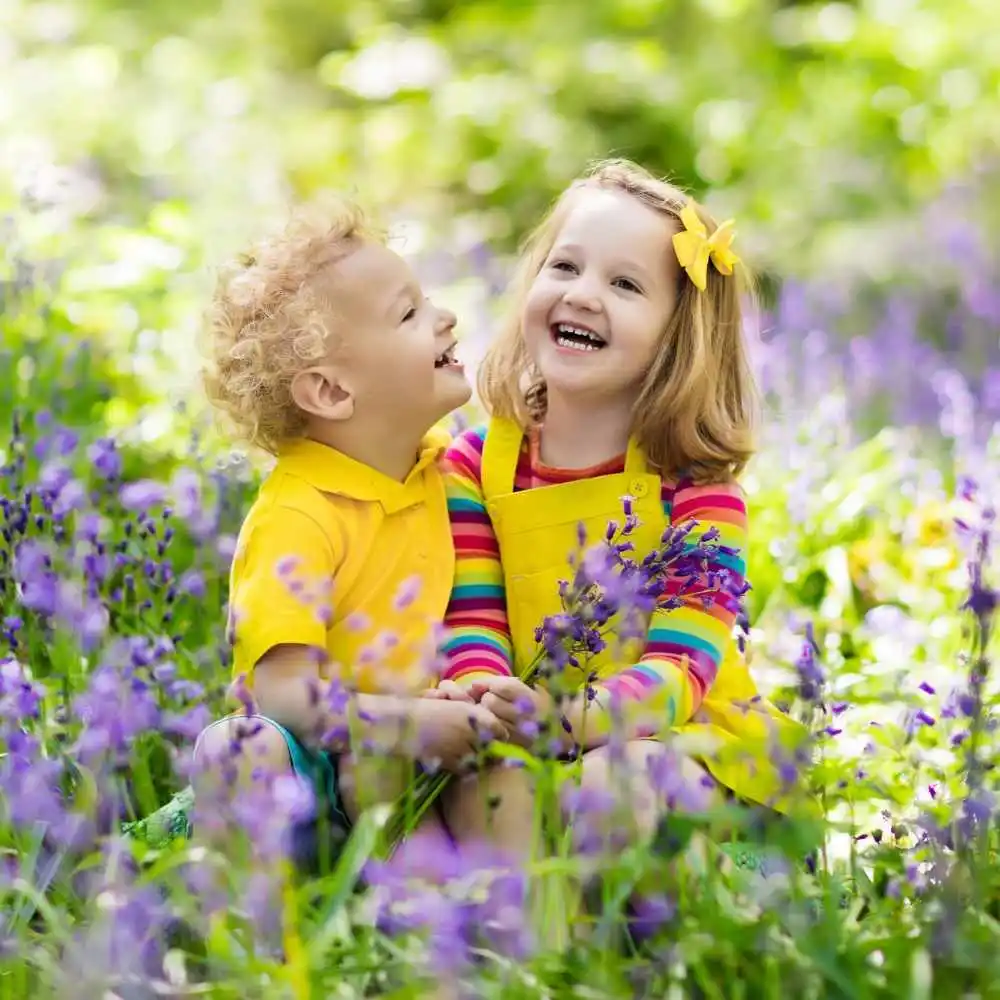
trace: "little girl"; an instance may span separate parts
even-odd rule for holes
[[[725,548],[707,572],[729,574],[729,592],[744,581],[747,507],[736,478],[751,455],[752,380],[742,340],[741,287],[729,224],[720,227],[682,192],[627,161],[603,162],[567,189],[524,247],[509,320],[480,369],[478,386],[491,421],[458,437],[448,452],[450,512],[457,559],[455,585],[445,621],[452,631],[443,692],[462,688],[512,726],[531,708],[540,718],[553,710],[544,686],[530,688],[516,678],[537,652],[535,628],[561,608],[558,581],[566,576],[581,521],[592,544],[603,537],[609,521],[622,519],[622,497],[630,495],[639,524],[631,537],[637,561],[658,547],[665,528],[696,522],[689,544],[713,529]],[[643,642],[612,643],[587,664],[598,680],[586,694],[581,671],[579,695],[561,707],[567,745],[582,743],[584,786],[604,792],[630,784],[630,808],[639,833],[649,834],[665,809],[664,766],[687,788],[689,804],[719,785],[737,798],[783,812],[790,808],[789,790],[772,758],[777,747],[793,748],[805,731],[758,694],[734,634],[735,602],[721,591],[708,603],[693,595],[679,608],[654,610]],[[523,772],[499,768],[454,789],[445,804],[450,824],[514,845],[521,840],[533,803]],[[483,795],[505,803],[487,820],[480,804]],[[696,748],[681,756],[663,744]],[[681,583],[673,580],[665,592],[677,594]],[[623,760],[627,776],[611,765]],[[669,805],[683,807],[681,793]]]

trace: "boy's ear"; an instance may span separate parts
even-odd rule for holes
[[[348,419],[354,414],[354,397],[352,391],[338,372],[328,367],[316,367],[300,372],[293,378],[290,388],[292,399],[296,406],[306,413],[324,420],[339,421]]]

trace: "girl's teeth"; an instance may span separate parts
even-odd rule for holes
[[[582,351],[592,351],[601,349],[605,344],[604,340],[596,334],[586,329],[574,327],[568,324],[559,324],[555,330],[555,341],[559,346]]]
[[[568,348],[581,351],[596,351],[600,349],[599,346],[593,343],[588,343],[572,340],[559,334],[556,339],[557,345]]]

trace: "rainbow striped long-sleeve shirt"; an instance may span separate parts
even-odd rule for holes
[[[456,438],[444,457],[449,510],[456,557],[455,581],[445,620],[447,665],[441,678],[465,681],[512,673],[512,640],[507,620],[503,570],[498,543],[486,509],[482,486],[482,458],[486,427],[469,429]],[[591,707],[603,708],[606,718],[613,703],[626,710],[631,706],[649,719],[646,728],[655,733],[664,724],[678,726],[690,720],[712,686],[727,645],[731,641],[736,612],[733,599],[721,592],[707,596],[684,597],[679,608],[658,608],[651,614],[645,649],[638,663],[627,664],[595,685]],[[693,547],[705,531],[715,528],[725,549],[706,569],[709,574],[726,573],[735,588],[744,583],[748,512],[742,491],[736,483],[698,485],[686,480],[662,480],[661,500],[667,522],[675,526],[697,521],[697,531],[691,531]],[[590,469],[566,470],[543,466],[538,457],[537,437],[527,434],[516,466],[514,491],[623,472],[624,456]],[[663,598],[678,594],[681,583],[669,580]]]

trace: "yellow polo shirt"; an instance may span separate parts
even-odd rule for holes
[[[448,433],[435,428],[424,439],[417,462],[402,483],[313,440],[297,439],[285,445],[242,526],[231,571],[230,632],[234,645],[234,675],[245,674],[250,682],[255,664],[271,649],[280,644],[306,645],[325,652],[332,666],[321,670],[325,676],[334,670],[364,693],[413,692],[436,683],[435,651],[452,584],[454,559],[444,488],[438,461],[449,441]]]

